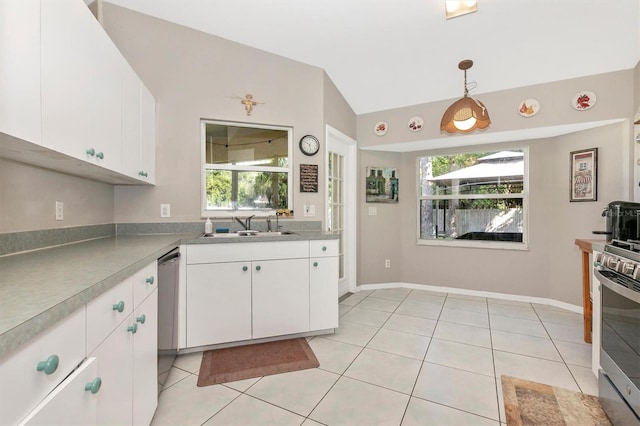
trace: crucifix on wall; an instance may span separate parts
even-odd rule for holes
[[[264,102],[257,101],[253,100],[253,95],[251,94],[245,94],[245,97],[243,98],[237,95],[233,95],[236,97],[242,100],[239,102],[245,106],[246,114],[248,116],[250,116],[253,108],[255,106],[258,104],[264,104]]]

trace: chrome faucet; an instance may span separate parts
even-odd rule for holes
[[[271,220],[271,216],[269,216],[266,218],[267,226],[267,231],[269,232],[273,232]],[[276,231],[279,231],[279,227],[280,228],[278,215],[277,214],[275,215],[276,221]]]
[[[244,229],[245,230],[250,230],[251,226],[251,219],[256,215],[251,215],[243,220],[237,217],[234,217],[234,218]]]

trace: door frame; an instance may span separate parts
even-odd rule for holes
[[[357,283],[357,226],[356,222],[357,214],[357,142],[353,139],[334,128],[326,124],[326,134],[327,148],[325,151],[325,167],[328,167],[328,158],[330,150],[336,152],[335,146],[340,146],[342,151],[346,148],[347,154],[344,159],[345,163],[344,186],[344,201],[345,211],[344,226],[345,232],[343,236],[344,240],[344,274],[346,281],[340,287],[340,296],[346,291],[351,292],[355,292]],[[325,216],[328,203],[328,190],[325,190],[324,204]],[[328,173],[325,173],[325,188],[328,188]],[[327,221],[326,219],[325,224],[325,230]]]

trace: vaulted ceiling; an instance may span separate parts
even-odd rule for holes
[[[468,73],[468,80],[478,82],[472,95],[552,81],[633,68],[640,59],[640,1],[633,0],[479,0],[478,12],[449,20],[445,19],[444,0],[104,0],[111,3],[322,68],[327,72],[356,114],[360,114],[459,97],[463,90],[463,73],[456,67],[461,59],[472,59],[475,63]]]

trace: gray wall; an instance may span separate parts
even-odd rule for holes
[[[0,233],[27,231],[87,225],[114,223],[113,185],[106,184],[72,176],[6,160],[0,158]],[[62,201],[64,205],[64,221],[55,221],[55,201]]]
[[[331,121],[343,131],[354,135],[355,116],[332,83],[325,89],[326,76],[324,70],[111,5],[105,3],[104,12],[105,29],[157,99],[157,184],[155,188],[137,187],[115,187],[115,222],[188,221],[200,220],[201,155],[200,118],[290,126],[294,128],[293,175],[293,206],[297,219],[302,219],[303,206],[307,203],[316,205],[316,216],[308,220],[324,220],[323,188],[317,193],[299,193],[298,164],[319,164],[320,182],[324,180],[324,112],[333,108],[341,113],[331,116]],[[313,134],[321,141],[322,151],[314,157],[303,156],[298,149],[298,141],[304,134]],[[231,96],[252,93],[255,100],[265,102],[256,106],[248,117],[240,100]],[[159,206],[162,202],[171,204],[172,218],[159,219]]]

